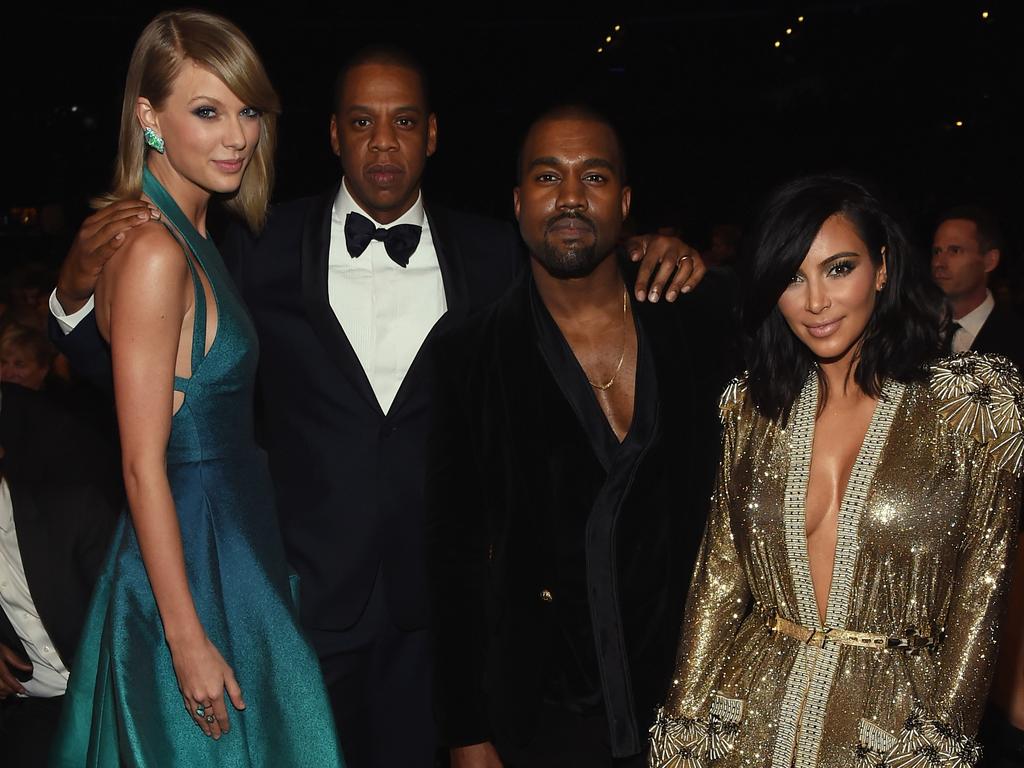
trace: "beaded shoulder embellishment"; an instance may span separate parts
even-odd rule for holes
[[[1000,469],[1006,469],[1019,478],[1024,460],[1024,415],[1024,386],[1015,365],[1005,357],[967,352],[935,362],[932,367],[930,388],[940,402],[938,411],[951,428],[984,444],[995,458]]]
[[[747,389],[747,382],[746,375],[732,379],[732,380],[726,387],[719,399],[719,411],[720,417],[724,423],[727,414],[742,402]]]

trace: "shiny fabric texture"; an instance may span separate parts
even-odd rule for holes
[[[217,742],[203,733],[185,709],[130,515],[122,518],[94,595],[80,644],[51,764],[60,768],[114,768],[118,766],[333,767],[343,765],[317,660],[298,627],[295,589],[286,564],[273,505],[273,492],[263,453],[253,437],[252,400],[258,349],[252,323],[212,242],[201,237],[147,169],[143,189],[188,246],[209,281],[216,303],[216,335],[208,353],[205,349],[205,294],[190,260],[196,292],[192,377],[175,380],[175,389],[185,393],[185,402],[173,418],[167,453],[167,472],[180,526],[188,581],[197,612],[207,635],[233,669],[248,707],[240,712],[227,703],[231,730]]]
[[[688,599],[674,681],[653,728],[649,764],[661,768],[752,766],[779,768],[859,768],[976,765],[979,749],[973,738],[984,706],[997,649],[998,628],[1018,526],[1022,388],[1015,368],[1003,358],[967,353],[934,363],[928,383],[886,383],[854,467],[841,506],[835,564],[826,620],[819,619],[807,557],[804,505],[818,397],[817,377],[811,374],[784,427],[759,415],[739,379],[722,396],[723,450],[710,515]],[[831,627],[903,637],[913,633],[942,639],[937,651],[878,650],[827,643],[811,645],[768,628],[774,613],[809,628]]]

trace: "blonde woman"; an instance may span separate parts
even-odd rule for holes
[[[252,396],[258,350],[253,325],[206,230],[207,205],[218,195],[256,231],[263,225],[271,180],[277,97],[251,44],[232,23],[203,11],[162,13],[147,26],[136,44],[127,78],[113,191],[105,202],[142,195],[160,211],[159,219],[132,230],[102,273],[96,291],[96,317],[100,332],[110,342],[129,516],[122,521],[92,603],[65,706],[53,762],[59,766],[339,766],[341,759],[316,658],[299,631],[263,453],[253,441]]]

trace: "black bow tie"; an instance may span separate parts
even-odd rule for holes
[[[371,220],[355,212],[349,212],[346,218],[344,226],[347,250],[352,258],[359,258],[373,239],[383,242],[388,256],[397,264],[403,268],[407,267],[410,257],[417,247],[421,238],[422,227],[411,224],[401,224],[386,228],[377,228]]]

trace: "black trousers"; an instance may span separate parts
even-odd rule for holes
[[[44,698],[20,698],[12,696],[0,702],[0,763],[11,768],[42,768],[47,765],[49,753],[60,716],[64,697]]]
[[[309,637],[319,657],[340,741],[348,768],[434,768],[437,743],[432,700],[433,655],[430,632],[425,629],[403,631],[396,626],[389,613],[383,578],[379,573],[364,612],[354,626],[342,632],[310,631]]]
[[[505,768],[644,768],[646,764],[644,755],[615,759],[611,754],[607,721],[603,714],[595,715],[581,715],[552,703],[545,703],[542,708],[537,731],[527,744],[519,746],[498,745],[498,751]]]

